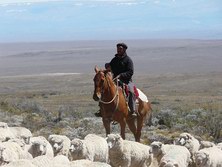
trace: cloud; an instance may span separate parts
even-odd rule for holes
[[[143,0],[71,0],[67,1],[63,0],[6,0],[2,1],[0,0],[0,7],[7,7],[12,5],[21,6],[27,6],[38,3],[74,3],[72,4],[76,6],[91,5],[93,8],[93,6],[111,4],[109,3],[113,4],[120,5],[125,5],[130,6],[140,4],[146,2]]]
[[[47,2],[67,2],[63,0],[3,0],[5,1],[0,1],[0,5],[18,4],[21,3],[32,3]],[[136,2],[136,0],[71,0],[68,2],[79,2],[83,3],[88,2],[120,2],[120,3],[124,2],[128,3],[127,2],[129,3],[132,2]]]
[[[6,13],[21,13],[26,11],[27,10],[19,9],[21,10],[17,9],[13,9],[11,10],[7,10]]]
[[[24,3],[28,3],[43,2],[51,2],[49,1],[53,2],[54,1],[54,2],[59,0],[4,0],[5,1],[0,1],[0,4],[11,4]]]

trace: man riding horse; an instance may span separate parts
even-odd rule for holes
[[[128,47],[127,46],[125,43],[119,43],[116,45],[117,49],[117,54],[115,54],[115,56],[111,61],[110,63],[106,63],[105,66],[105,68],[110,70],[113,74],[113,78],[117,78],[120,80],[120,84],[124,84],[128,85],[128,91],[129,89],[128,96],[128,103],[130,111],[132,117],[136,117],[136,103],[135,101],[136,99],[134,91],[134,85],[132,82],[132,77],[134,72],[134,68],[132,59],[127,55],[126,51]],[[100,111],[96,113],[95,112],[95,116],[99,117],[101,116],[101,112]]]

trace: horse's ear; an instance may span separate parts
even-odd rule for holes
[[[97,74],[99,71],[98,65],[97,67],[96,65],[94,69]]]

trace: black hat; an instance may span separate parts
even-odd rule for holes
[[[120,47],[122,47],[126,49],[129,47],[124,43],[119,43],[115,46]]]

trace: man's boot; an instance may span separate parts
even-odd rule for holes
[[[134,96],[130,91],[129,96],[129,100],[128,104],[129,104],[130,113],[131,117],[137,117],[136,111],[135,107],[136,109],[135,105]]]
[[[131,116],[133,117],[137,117],[137,115],[135,111],[131,111]]]

